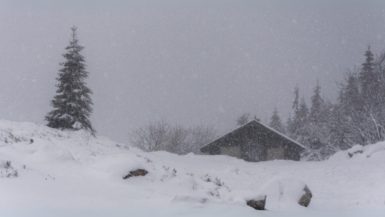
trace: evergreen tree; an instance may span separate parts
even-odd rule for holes
[[[296,128],[295,136],[298,141],[303,144],[308,146],[308,132],[307,128],[308,124],[308,118],[309,110],[307,106],[304,98],[302,96],[301,100],[301,104],[300,102],[299,107],[295,114],[293,122]]]
[[[281,119],[278,113],[277,107],[275,107],[273,114],[270,120],[269,126],[281,133],[285,134],[285,128],[281,121]]]
[[[362,124],[361,130],[364,134],[362,141],[363,144],[369,144],[384,140],[384,114],[383,107],[382,103],[384,102],[384,94],[381,90],[383,85],[381,84],[382,80],[382,73],[380,63],[374,63],[373,55],[369,47],[364,56],[366,57],[365,61],[362,65],[362,68],[359,77],[362,90],[361,97],[363,104],[363,111],[361,114],[361,126]]]
[[[340,104],[336,104],[338,105],[333,105],[328,121],[328,130],[329,132],[328,143],[337,150],[345,150],[351,147],[348,143],[347,138],[347,136],[348,132],[346,126],[347,121],[347,116],[344,114]]]
[[[322,111],[324,102],[320,94],[321,87],[319,84],[318,80],[317,79],[317,84],[315,88],[314,89],[314,94],[311,98],[311,105],[309,117],[309,121],[313,123],[323,122],[325,120],[321,120],[322,118]]]
[[[293,107],[294,111],[297,111],[299,107],[299,91],[298,84],[295,88],[294,94],[295,96],[293,103],[292,109]]]
[[[249,123],[249,119],[250,115],[249,113],[245,113],[241,115],[241,116],[237,118],[236,123],[237,121],[237,126],[241,126],[247,123],[248,121]]]
[[[308,143],[311,150],[309,157],[315,160],[322,160],[334,153],[338,148],[334,147],[334,144],[331,143],[331,139],[332,135],[336,137],[334,139],[338,138],[340,132],[335,132],[336,134],[330,131],[334,125],[339,123],[331,118],[332,112],[335,107],[332,103],[328,101],[324,101],[320,94],[321,87],[317,80],[317,84],[314,89],[314,93],[311,99],[311,106],[310,110],[307,130],[308,134]],[[332,114],[337,114],[336,112]]]
[[[326,120],[323,116],[324,102],[321,96],[320,95],[320,90],[321,88],[318,81],[317,79],[317,84],[315,88],[314,89],[314,93],[312,97],[311,98],[311,106],[309,116],[309,125],[308,129],[309,133],[309,140],[308,142],[313,150],[314,151],[318,151],[326,144],[322,144],[322,142],[320,142],[324,139],[322,138],[324,129],[323,128]]]
[[[378,63],[374,62],[373,55],[369,47],[365,54],[366,58],[359,73],[350,73],[346,81],[346,84],[342,86],[339,99],[340,103],[339,107],[342,112],[343,127],[345,139],[344,140],[347,146],[357,144],[365,145],[384,140],[384,132],[383,127],[385,123],[385,114],[383,108],[384,97],[382,80],[381,58]]]
[[[91,131],[93,135],[95,132],[89,120],[92,110],[91,105],[93,105],[90,95],[92,92],[86,85],[85,79],[88,77],[88,73],[85,69],[84,58],[80,53],[84,48],[78,44],[78,40],[76,36],[76,27],[72,27],[72,37],[69,46],[66,47],[67,53],[62,56],[67,60],[59,65],[63,65],[63,68],[59,70],[59,74],[57,79],[59,83],[57,86],[57,94],[51,102],[51,104],[54,108],[45,118],[48,122],[47,126],[59,129],[73,129],[71,130],[85,129]]]
[[[301,127],[305,126],[307,122],[309,113],[309,110],[306,104],[304,97],[301,98],[301,104],[300,102],[299,108],[296,114],[295,120],[299,121]]]
[[[297,130],[298,130],[300,126],[298,121],[296,121],[297,115],[299,108],[299,90],[298,86],[296,86],[294,92],[294,99],[293,103],[292,108],[294,111],[294,115],[293,119],[289,118],[287,122],[287,130],[289,137],[294,138],[292,139],[297,139]]]
[[[299,103],[299,90],[298,86],[296,86],[294,92],[294,99],[292,108],[294,109],[294,117],[288,121],[291,121],[289,122],[287,127],[288,129],[288,133],[289,137],[290,137],[300,142],[300,143],[304,143],[305,139],[304,139],[306,132],[306,127],[307,123],[308,115],[309,112],[305,102],[304,98],[301,99],[301,103]]]
[[[346,85],[343,86],[340,92],[339,101],[342,108],[343,109],[345,114],[350,115],[355,111],[358,112],[362,112],[363,103],[360,91],[360,84],[359,79],[355,73],[349,73],[347,78],[346,81]]]
[[[291,128],[293,124],[291,123],[293,123],[292,120],[291,113],[289,113],[289,116],[286,122],[286,126],[285,130],[286,132],[289,136],[290,138],[291,136],[292,129]]]
[[[370,45],[364,55],[366,57],[365,61],[362,65],[362,69],[359,75],[359,77],[362,89],[362,93],[364,97],[364,99],[366,99],[370,100],[375,96],[376,88],[378,88],[378,81],[379,79],[376,72],[374,71],[373,54],[370,50]]]

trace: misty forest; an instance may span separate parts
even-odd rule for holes
[[[136,216],[352,216],[385,216],[385,202],[385,78],[385,3],[381,1],[269,1],[102,1],[0,1],[0,100],[0,190],[4,196],[0,201],[0,216],[57,216]]]
[[[348,149],[357,144],[365,146],[384,140],[385,111],[381,108],[385,107],[385,53],[378,54],[376,60],[369,46],[364,55],[362,66],[353,68],[345,73],[345,79],[339,82],[338,99],[334,103],[322,96],[321,87],[317,80],[310,99],[310,105],[308,106],[304,97],[300,97],[300,89],[297,85],[293,90],[293,101],[291,114],[287,120],[282,120],[276,107],[272,112],[269,122],[269,126],[306,146],[308,150],[303,153],[304,160],[324,160],[338,151]],[[200,147],[215,138],[215,132],[212,128],[197,127],[195,131],[186,129],[181,126],[171,126],[163,121],[159,121],[138,129],[133,134],[133,143],[145,151],[163,150],[178,154],[185,154],[192,152],[199,154]],[[244,113],[235,120],[236,125],[241,126],[253,118],[249,113]],[[196,135],[189,139],[188,134]]]

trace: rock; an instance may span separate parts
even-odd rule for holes
[[[310,190],[306,185],[303,191],[306,193],[300,198],[300,201],[299,199],[298,204],[300,204],[302,206],[307,207],[310,203],[312,196],[312,194]]]
[[[266,209],[271,211],[287,209],[288,208],[297,207],[301,206],[306,207],[310,204],[310,201],[312,197],[312,194],[310,190],[307,186],[307,184],[299,180],[277,176],[273,176],[272,179],[267,182],[259,191],[259,193],[267,196],[265,208]]]
[[[266,195],[263,199],[257,200],[250,200],[246,201],[248,206],[249,206],[257,210],[265,210],[266,199]]]
[[[351,153],[348,152],[348,155],[351,159],[354,155],[358,154],[362,154],[364,152],[361,150],[356,151]]]
[[[129,174],[123,177],[123,179],[125,179],[129,178],[133,176],[145,176],[148,172],[146,170],[142,169],[138,169],[133,171],[132,172],[131,170]]]

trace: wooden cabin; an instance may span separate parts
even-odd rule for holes
[[[300,160],[300,153],[306,149],[304,146],[271,128],[263,124],[256,120],[253,120],[226,134],[215,140],[207,144],[200,149],[202,153],[205,153],[211,155],[226,155],[236,157],[248,161],[253,162],[275,160],[281,159],[284,160],[293,160],[297,161]]]

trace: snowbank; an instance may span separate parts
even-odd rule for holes
[[[297,203],[305,193],[303,190],[305,189],[306,185],[305,183],[299,180],[284,178],[279,177],[274,177],[264,185],[260,191],[262,195],[267,195],[266,205],[266,209],[270,210],[293,209],[304,209]]]
[[[239,214],[246,216],[258,216],[258,212],[270,213],[269,216],[278,216],[282,213],[303,216],[343,209],[351,216],[361,212],[347,212],[351,210],[377,210],[371,216],[385,213],[385,172],[383,166],[385,162],[385,142],[364,147],[356,146],[351,149],[337,153],[327,161],[315,162],[273,161],[269,162],[251,163],[228,156],[200,156],[194,155],[180,156],[164,152],[145,153],[138,149],[129,145],[115,142],[103,137],[92,137],[89,133],[82,131],[61,131],[30,123],[18,123],[0,120],[0,171],[3,175],[0,179],[0,192],[6,196],[0,197],[0,210],[16,211],[21,207],[26,209],[71,210],[119,210],[134,209],[149,215],[179,216],[189,213],[193,216],[215,215],[232,216]],[[301,207],[295,202],[301,195],[300,190],[306,184],[314,195],[308,208]],[[257,211],[246,205],[248,199],[257,199],[267,195],[266,207],[270,211]],[[149,174],[123,179],[129,172],[137,169],[145,169]],[[11,167],[7,166],[7,162],[11,162]]]
[[[338,152],[329,158],[330,161],[341,161],[348,160],[351,158],[355,159],[364,160],[367,158],[383,158],[385,154],[385,142],[380,142],[375,144],[364,146],[360,145],[356,145],[351,148],[347,150]]]

